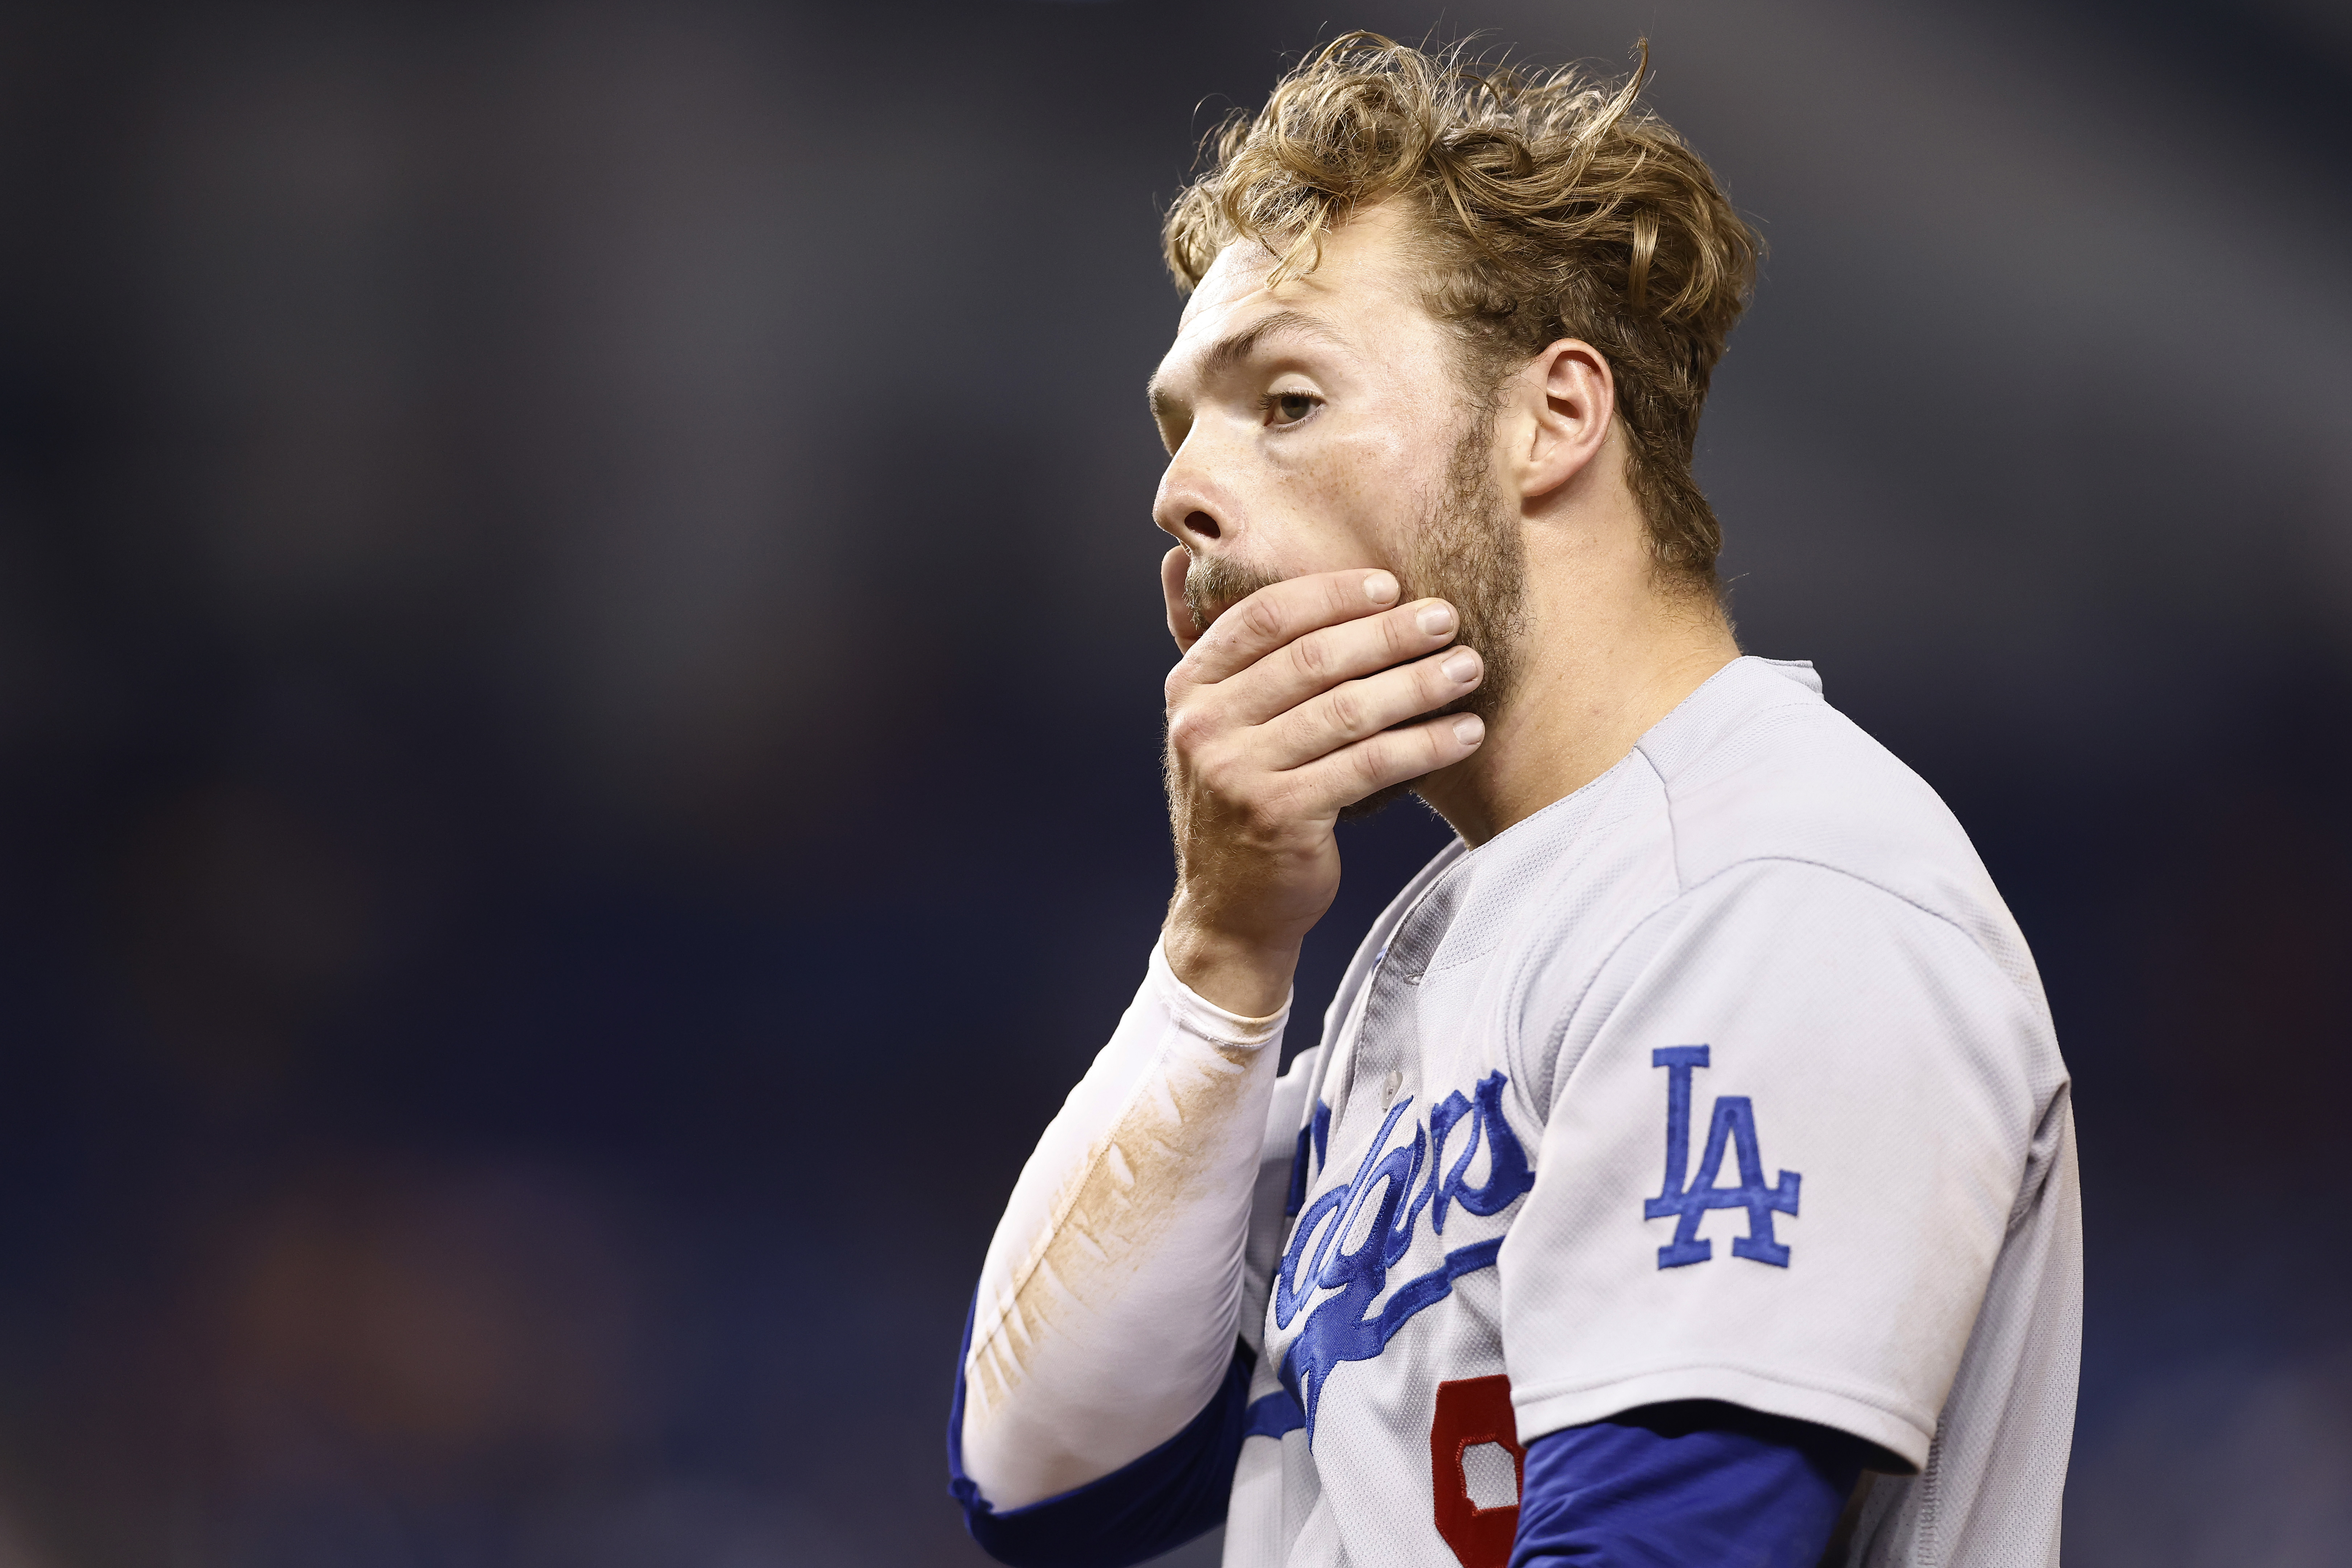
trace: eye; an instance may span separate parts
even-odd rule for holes
[[[1268,393],[1261,401],[1269,424],[1279,426],[1297,424],[1304,419],[1320,405],[1321,400],[1311,394],[1299,391]]]

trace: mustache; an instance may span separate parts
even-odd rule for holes
[[[1281,576],[1223,556],[1195,556],[1186,571],[1184,598],[1197,632],[1203,632],[1223,611],[1264,587],[1284,580]]]

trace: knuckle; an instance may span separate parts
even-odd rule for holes
[[[1328,713],[1330,723],[1339,732],[1350,736],[1362,732],[1365,722],[1365,711],[1360,691],[1351,686],[1334,690],[1328,698]]]
[[[1297,639],[1289,645],[1289,653],[1294,668],[1298,673],[1310,677],[1319,677],[1329,668],[1331,660],[1330,649],[1322,638],[1311,636]]]
[[[1254,595],[1239,607],[1242,629],[1263,638],[1277,637],[1285,628],[1282,614],[1267,595]]]
[[[1226,750],[1219,748],[1197,759],[1194,771],[1202,786],[1211,794],[1221,799],[1238,800],[1244,796],[1246,781],[1240,760]]]

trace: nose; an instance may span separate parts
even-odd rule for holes
[[[1155,497],[1153,518],[1156,525],[1196,555],[1208,543],[1228,538],[1234,521],[1229,500],[1205,475],[1188,441],[1171,459]]]

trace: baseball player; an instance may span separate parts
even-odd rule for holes
[[[1701,400],[1752,279],[1755,244],[1703,163],[1623,85],[1486,70],[1360,34],[1335,40],[1228,131],[1167,220],[1168,258],[1190,300],[1150,395],[1171,458],[1156,500],[1170,627],[1182,654],[1165,688],[1177,889],[1134,1003],[1039,1142],[1009,1202],[977,1285],[950,1431],[952,1486],[978,1541],[1008,1564],[1126,1564],[1224,1523],[1228,1565],[2055,1563],[2080,1342],[2080,1222],[2067,1078],[2029,951],[1961,828],[1932,789],[1830,705],[1810,665],[1741,656],[1717,593],[1717,525],[1689,469]],[[1459,833],[1367,933],[1311,1049],[1276,1074],[1297,952],[1337,888],[1336,819],[1410,788]]]

